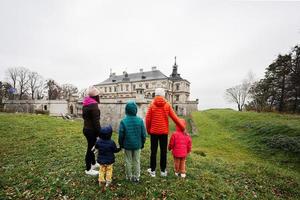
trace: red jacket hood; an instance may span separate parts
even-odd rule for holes
[[[156,96],[153,101],[153,105],[154,104],[158,107],[163,107],[166,103],[166,101],[164,97],[160,96]]]

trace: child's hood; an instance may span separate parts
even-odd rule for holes
[[[137,112],[137,106],[135,102],[134,101],[130,101],[126,104],[125,111],[126,115],[135,116],[136,116]]]
[[[181,118],[179,119],[182,124],[184,127],[185,129],[186,127],[186,121],[183,119]],[[181,128],[177,125],[176,126],[176,131],[178,132],[182,132]]]
[[[112,135],[112,131],[113,131],[111,126],[109,125],[110,126],[103,127],[101,128],[100,133],[100,138],[104,140],[110,140]]]

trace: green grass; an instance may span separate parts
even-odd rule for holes
[[[300,123],[300,117],[289,115],[246,113],[241,113],[229,110],[210,110],[206,111],[193,113],[193,118],[200,132],[193,139],[193,151],[187,160],[187,178],[183,180],[174,176],[172,166],[172,155],[168,154],[168,165],[169,175],[166,179],[161,177],[151,178],[145,173],[149,163],[149,137],[142,153],[141,163],[142,175],[141,184],[134,184],[125,180],[125,174],[123,164],[123,152],[118,153],[114,167],[114,178],[112,187],[103,194],[98,186],[96,177],[89,177],[84,174],[84,158],[86,147],[86,142],[82,132],[82,121],[70,121],[38,115],[16,114],[8,114],[0,113],[0,199],[117,199],[252,199],[300,199],[300,184],[299,157],[297,152],[290,152],[283,149],[268,146],[266,138],[279,134],[294,138],[299,137]],[[118,139],[115,133],[114,140]]]

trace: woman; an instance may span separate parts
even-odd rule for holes
[[[151,145],[150,167],[148,171],[151,177],[156,177],[156,157],[158,146],[158,142],[160,147],[160,162],[161,176],[166,177],[167,175],[166,167],[167,159],[167,148],[169,128],[169,116],[177,126],[183,131],[186,129],[175,113],[171,106],[164,97],[165,96],[165,92],[163,88],[155,88],[155,97],[149,107],[147,111],[146,117],[145,122],[146,120],[146,126],[148,134],[150,134],[150,147]]]
[[[88,95],[83,101],[82,118],[83,116],[84,122],[83,133],[87,140],[87,144],[88,144],[85,158],[86,168],[85,172],[87,175],[91,175],[95,176],[98,175],[98,171],[94,169],[100,166],[99,165],[95,160],[95,156],[92,150],[93,146],[95,145],[96,139],[100,134],[100,130],[101,128],[99,120],[100,120],[100,111],[98,107],[99,101],[99,97],[100,91],[95,87],[93,86],[88,89]]]

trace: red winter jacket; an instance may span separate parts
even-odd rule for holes
[[[168,148],[170,150],[172,150],[172,153],[174,157],[182,158],[185,157],[191,152],[192,144],[191,138],[188,133],[182,132],[178,126],[176,126],[176,130],[171,136]],[[182,118],[181,121],[185,123],[185,122]]]
[[[146,120],[146,126],[148,134],[156,134],[154,135],[163,134],[168,134],[169,132],[169,124],[168,117],[172,117],[171,118],[177,126],[179,126],[181,130],[184,130],[184,127],[175,113],[170,104],[166,101],[164,97],[160,96],[156,96],[150,105],[147,112],[145,122]]]

